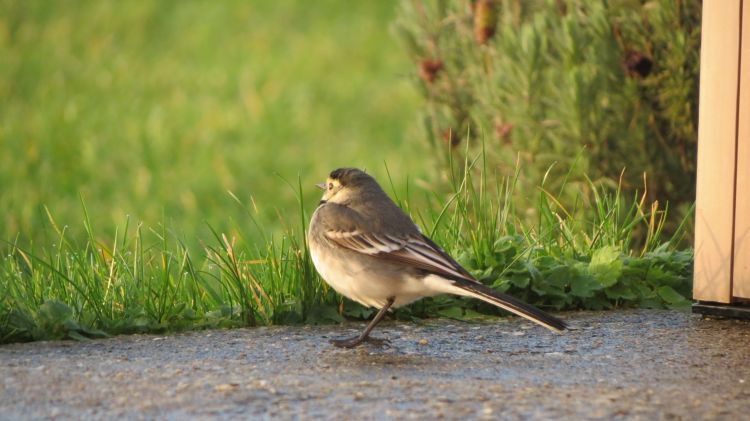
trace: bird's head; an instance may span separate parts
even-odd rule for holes
[[[382,192],[382,190],[373,177],[367,174],[363,171],[355,168],[340,168],[331,172],[325,183],[316,184],[324,191],[321,203],[331,202],[341,204],[351,202],[353,198],[363,198],[367,197],[369,193],[375,193]]]

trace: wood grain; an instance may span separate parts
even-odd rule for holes
[[[696,300],[726,303],[731,302],[731,287],[732,271],[735,182],[735,169],[740,26],[739,22],[740,0],[706,0],[703,4],[698,145],[696,200],[695,264],[693,296]]]
[[[735,223],[735,233],[733,287],[732,296],[741,298],[750,299],[750,1],[745,1],[743,7],[740,64],[740,72],[737,147],[737,165]]]

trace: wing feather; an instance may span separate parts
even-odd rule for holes
[[[474,283],[479,282],[444,251],[426,236],[420,234],[400,237],[392,234],[379,235],[373,234],[367,234],[357,231],[344,232],[340,231],[328,231],[325,235],[330,240],[350,250],[375,257],[404,263],[412,265],[427,272],[453,279],[460,279]]]

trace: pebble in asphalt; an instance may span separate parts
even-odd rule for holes
[[[334,348],[326,340],[360,332],[362,324],[297,327],[278,327],[190,332],[165,336],[135,335],[86,342],[54,341],[0,346],[0,419],[230,419],[241,418],[264,419],[632,419],[747,419],[750,409],[750,321],[707,319],[686,312],[650,310],[563,313],[576,329],[559,336],[514,317],[478,323],[431,319],[422,323],[385,322],[376,331],[376,336],[389,338],[391,347],[365,346],[350,350]]]

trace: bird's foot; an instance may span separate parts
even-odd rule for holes
[[[362,344],[366,342],[370,344],[374,345],[378,347],[390,347],[390,340],[383,338],[376,338],[368,336],[363,338],[357,335],[356,337],[340,339],[332,339],[328,341],[336,347],[343,348],[352,348]]]

